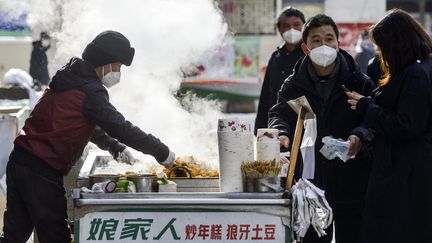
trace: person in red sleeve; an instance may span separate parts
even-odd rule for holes
[[[1,242],[25,243],[35,227],[40,243],[70,243],[71,241],[67,220],[65,191],[63,185],[63,176],[67,175],[89,141],[95,142],[100,147],[108,150],[116,157],[120,157],[124,160],[131,161],[131,153],[126,149],[126,145],[134,149],[153,156],[161,164],[167,167],[172,166],[175,156],[166,145],[153,135],[146,133],[126,119],[109,101],[107,89],[120,81],[120,70],[122,65],[129,66],[132,62],[135,50],[131,46],[129,40],[117,31],[106,31],[99,34],[85,49],[81,58],[74,57],[55,74],[47,89],[27,120],[19,136],[15,139],[14,146],[7,167],[7,204],[4,216],[4,227]]]

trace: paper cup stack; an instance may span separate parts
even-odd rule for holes
[[[252,125],[249,122],[245,121],[240,121],[239,126],[240,124],[241,137],[242,149],[242,153],[241,157],[242,161],[252,161],[254,158],[254,137],[252,129]]]
[[[280,144],[278,134],[278,129],[272,129],[265,128],[261,129],[257,129],[256,155],[256,160],[272,160],[276,159],[276,161],[279,161],[280,157]]]
[[[240,167],[243,161],[253,160],[253,137],[251,125],[245,122],[240,122],[235,118],[230,119],[219,119],[218,124],[218,137],[220,172],[220,187],[222,192],[242,192],[243,190],[242,173]]]

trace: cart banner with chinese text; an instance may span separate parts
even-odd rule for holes
[[[290,242],[289,230],[282,222],[281,217],[251,212],[95,212],[87,214],[77,222],[79,223],[74,226],[78,228],[75,232],[75,243],[104,242],[117,242],[121,243],[134,242],[161,242],[165,243],[192,242],[208,243],[217,242],[254,242],[258,243],[271,242]]]

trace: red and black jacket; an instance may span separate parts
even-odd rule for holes
[[[97,76],[92,65],[85,61],[78,58],[72,58],[69,63],[57,72],[53,78],[51,83],[25,123],[21,133],[15,140],[15,145],[34,155],[62,173],[67,174],[75,162],[81,155],[84,148],[91,139],[102,148],[108,149],[113,146],[118,146],[118,149],[124,149],[124,145],[118,143],[117,140],[137,150],[155,157],[158,162],[164,161],[168,156],[169,148],[153,135],[146,133],[126,120],[109,101],[108,93]],[[104,131],[95,132],[96,125]],[[104,132],[108,133],[110,139]]]

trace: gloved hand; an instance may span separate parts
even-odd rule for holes
[[[168,157],[165,160],[165,161],[159,163],[162,165],[166,167],[166,168],[170,168],[174,165],[175,155],[170,149]]]
[[[116,160],[120,162],[124,162],[132,165],[133,164],[137,161],[131,152],[126,148],[121,152],[119,153],[116,159]]]

